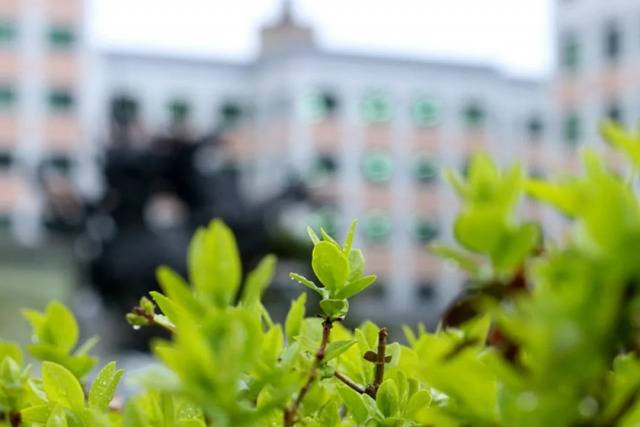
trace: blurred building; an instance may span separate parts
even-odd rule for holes
[[[22,242],[33,242],[38,239],[42,205],[40,184],[43,174],[74,174],[75,191],[86,192],[95,191],[97,183],[92,178],[92,146],[89,131],[92,121],[91,85],[97,83],[90,80],[91,55],[86,42],[86,22],[83,0],[42,0],[38,1],[2,0],[0,4],[0,218],[1,228],[10,228]]]
[[[426,253],[425,244],[436,237],[448,240],[456,199],[439,177],[441,168],[449,166],[464,168],[471,153],[486,148],[503,161],[522,157],[534,171],[542,167],[539,154],[544,128],[545,95],[542,82],[515,80],[490,67],[327,51],[318,46],[313,29],[294,20],[289,1],[284,3],[277,21],[261,30],[261,52],[251,63],[235,63],[110,51],[102,56],[104,84],[100,98],[105,114],[126,115],[142,139],[150,130],[167,129],[181,120],[192,133],[201,134],[218,127],[226,130],[229,153],[243,165],[247,190],[257,198],[272,193],[289,179],[292,171],[308,180],[321,206],[295,225],[310,221],[342,234],[351,217],[360,219],[360,237],[371,271],[380,274],[382,286],[377,287],[389,307],[404,310],[449,299],[457,289],[453,275]]]
[[[435,237],[449,242],[456,199],[439,175],[443,167],[465,168],[470,155],[477,150],[489,150],[501,163],[520,158],[533,174],[543,175],[550,170],[577,166],[575,147],[587,141],[597,141],[597,120],[605,115],[630,125],[640,103],[637,69],[640,58],[640,31],[635,23],[640,13],[639,0],[556,0],[558,67],[550,82],[514,79],[489,66],[328,51],[318,44],[313,28],[298,22],[286,0],[276,21],[260,30],[260,53],[251,62],[231,62],[120,51],[96,52],[86,46],[83,0],[0,0],[0,221],[25,241],[35,238],[41,208],[38,181],[42,173],[71,173],[78,191],[91,192],[99,188],[92,175],[92,158],[115,125],[126,125],[134,142],[143,145],[159,132],[182,132],[196,136],[224,131],[227,155],[241,165],[246,193],[259,200],[275,192],[295,174],[309,182],[320,205],[314,210],[287,219],[290,226],[301,229],[308,220],[340,235],[353,217],[360,219],[360,243],[366,250],[370,270],[380,274],[382,285],[375,287],[384,297],[386,307],[405,312],[421,305],[438,306],[456,292],[459,277],[427,254],[423,246]],[[557,223],[544,212],[525,206],[524,213]]]

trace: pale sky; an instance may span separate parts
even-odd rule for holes
[[[321,46],[335,50],[358,51],[386,55],[422,58],[439,58],[489,63],[515,75],[540,77],[549,71],[552,63],[552,0],[293,0],[295,13],[301,21],[315,25]],[[94,42],[101,46],[239,60],[250,59],[257,49],[257,28],[275,18],[281,0],[93,0],[92,17]]]

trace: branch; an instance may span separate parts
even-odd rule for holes
[[[167,331],[172,334],[176,333],[175,325],[171,322],[164,316],[154,313],[149,313],[140,306],[137,306],[132,309],[131,313],[136,316],[144,318],[147,322],[147,326],[156,326],[161,328]]]
[[[340,373],[341,372],[336,371],[334,374],[335,377],[343,383],[360,394],[364,394],[366,391],[363,387],[359,385],[345,375]]]
[[[304,398],[309,391],[318,375],[318,370],[325,356],[326,348],[329,342],[330,333],[331,331],[334,319],[328,317],[322,322],[323,329],[321,342],[316,354],[307,379],[305,383],[302,387],[295,401],[284,410],[284,427],[293,427],[296,421],[298,409]]]
[[[386,361],[386,348],[388,333],[387,328],[380,328],[378,335],[378,348],[375,362],[375,373],[374,382],[366,387],[366,393],[375,399],[378,390],[384,379],[384,369]]]

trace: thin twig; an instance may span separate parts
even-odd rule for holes
[[[333,375],[343,383],[352,389],[361,394],[363,394],[366,392],[365,388],[359,385],[345,375],[337,371]]]
[[[321,343],[315,355],[315,357],[307,379],[294,402],[284,410],[284,427],[293,427],[296,421],[298,409],[300,405],[316,379],[318,375],[318,370],[325,356],[326,348],[329,342],[329,339],[334,319],[328,317],[322,322],[323,329]]]
[[[22,424],[22,418],[21,413],[16,411],[17,412],[13,412],[9,413],[9,419],[11,426],[12,427],[20,427]]]
[[[156,326],[161,328],[167,331],[173,335],[176,331],[174,326],[165,322],[159,322],[155,319],[156,314],[150,314],[146,312],[143,308],[137,306],[132,309],[132,313],[138,316],[142,317],[148,322],[148,326]]]
[[[375,399],[378,390],[384,379],[384,369],[386,361],[386,348],[388,333],[387,328],[380,328],[378,335],[378,348],[376,356],[374,382],[366,387],[366,393]]]

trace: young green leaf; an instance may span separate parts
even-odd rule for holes
[[[235,238],[229,228],[221,221],[216,219],[207,227],[197,231],[190,245],[188,260],[190,278],[196,289],[218,307],[225,307],[232,302],[240,285],[241,273],[241,265]]]
[[[376,397],[377,406],[385,417],[391,417],[397,414],[399,407],[399,394],[398,389],[395,383],[392,379],[387,379],[382,384],[378,390]]]
[[[340,341],[330,342],[327,347],[325,352],[324,361],[327,362],[338,357],[345,352],[352,346],[357,343],[357,340],[342,340]]]
[[[57,403],[65,407],[72,408],[82,408],[84,405],[84,394],[80,383],[72,373],[61,365],[54,363],[45,361],[42,365],[42,382],[44,391],[51,402]]]
[[[45,427],[68,427],[66,415],[64,407],[60,406],[56,406],[51,412],[47,421]]]
[[[361,277],[352,282],[349,282],[346,286],[337,291],[336,297],[341,298],[347,299],[362,292],[370,286],[377,280],[377,276],[373,275],[369,275],[367,276]]]
[[[369,417],[369,411],[361,394],[358,393],[354,390],[344,385],[340,384],[337,387],[337,391],[352,417],[359,425],[364,424]]]
[[[307,293],[302,293],[296,300],[292,301],[291,306],[286,318],[285,325],[285,330],[287,338],[289,342],[293,342],[293,339],[299,334],[302,322],[304,318],[305,314],[305,306],[307,297]]]
[[[119,382],[125,370],[117,369],[116,362],[110,362],[99,372],[90,389],[88,399],[89,405],[101,411],[106,411],[113,397]]]
[[[319,301],[321,308],[325,314],[329,317],[334,319],[343,317],[347,314],[349,306],[348,300],[344,299],[327,299]]]
[[[309,236],[314,245],[318,244],[320,241],[320,239],[315,232],[310,226],[307,226],[307,233]]]
[[[338,247],[334,244],[326,241],[322,241],[315,246],[312,253],[312,267],[314,272],[322,284],[331,292],[335,292],[345,284],[349,276],[349,264],[347,258]]]
[[[347,256],[349,256],[351,252],[353,245],[353,243],[355,236],[357,225],[357,220],[353,220],[347,232],[347,233],[343,247],[343,253]]]
[[[264,257],[255,269],[247,276],[241,300],[246,305],[252,306],[259,302],[264,291],[272,281],[276,265],[276,259],[274,255],[269,255]]]
[[[47,306],[43,314],[33,310],[24,310],[23,315],[30,321],[34,334],[38,342],[50,344],[58,348],[64,352],[70,352],[78,341],[79,331],[76,320],[71,311],[58,301],[52,301]]]
[[[327,293],[325,289],[318,287],[315,283],[308,279],[303,276],[296,273],[290,273],[289,275],[292,280],[294,280],[310,289],[311,290],[317,293],[322,297],[325,298]]]
[[[9,341],[0,341],[0,362],[6,357],[10,357],[19,365],[23,365],[23,356],[22,351],[17,343]]]

